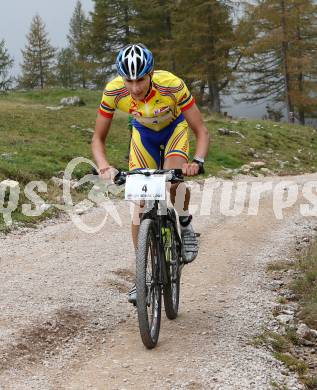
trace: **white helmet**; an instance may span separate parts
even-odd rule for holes
[[[130,44],[121,49],[117,57],[116,64],[118,72],[122,77],[132,80],[136,80],[153,71],[154,65],[154,60],[151,51],[146,48],[143,44]]]

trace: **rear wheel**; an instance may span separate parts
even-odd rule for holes
[[[168,319],[172,320],[176,318],[178,314],[179,303],[180,287],[180,265],[181,255],[179,246],[176,240],[174,225],[169,221],[168,221],[166,229],[167,229],[168,234],[165,234],[164,242],[165,254],[166,266],[168,282],[164,287],[163,293],[164,297],[164,302],[165,312]]]
[[[161,287],[159,283],[159,269],[157,251],[157,244],[154,223],[151,219],[144,219],[141,223],[138,236],[138,248],[136,260],[136,281],[137,303],[137,308],[140,334],[144,345],[150,349],[155,347],[158,341],[160,328],[161,314]]]

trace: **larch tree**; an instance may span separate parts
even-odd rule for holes
[[[0,40],[0,91],[4,92],[8,90],[13,80],[11,74],[10,76],[10,71],[13,65],[14,61],[11,57],[6,47],[5,42],[4,40]]]
[[[317,46],[317,7],[313,0],[262,0],[254,4],[250,4],[247,10],[246,24],[249,24],[250,40],[244,51],[245,57],[242,74],[241,91],[246,93],[243,100],[252,102],[266,99],[270,99],[285,105],[289,121],[293,123],[295,116],[301,124],[305,124],[305,115],[316,116],[317,98],[316,92],[317,70],[316,60]]]
[[[22,75],[20,79],[21,85],[27,88],[33,88],[38,87],[43,88],[53,80],[54,76],[53,70],[54,66],[54,61],[56,50],[50,43],[48,36],[48,34],[45,29],[45,25],[39,15],[35,15],[31,24],[30,31],[27,35],[27,43],[24,50],[22,50],[23,59],[22,70]]]

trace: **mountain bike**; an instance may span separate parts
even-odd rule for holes
[[[125,196],[127,200],[145,200],[145,211],[142,215],[139,229],[136,259],[136,292],[137,296],[136,303],[140,333],[142,341],[146,348],[150,349],[156,347],[159,337],[161,319],[162,299],[163,295],[165,312],[168,319],[172,320],[177,317],[179,306],[180,284],[181,272],[184,265],[182,258],[182,243],[178,228],[178,218],[173,207],[168,207],[165,199],[166,183],[178,183],[184,181],[181,169],[164,170],[138,169],[130,172],[119,172],[113,181],[118,185],[126,183]]]

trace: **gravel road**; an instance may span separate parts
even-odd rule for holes
[[[134,254],[129,231],[129,205],[123,201],[116,202],[123,225],[119,226],[111,217],[98,233],[90,234],[81,231],[66,217],[42,225],[36,230],[19,230],[0,238],[0,262],[1,266],[0,285],[1,298],[0,311],[0,390],[19,389],[150,389],[271,389],[273,381],[293,390],[302,388],[294,374],[290,373],[264,349],[254,347],[252,341],[265,327],[272,318],[271,310],[277,299],[265,270],[268,263],[280,259],[292,258],[294,251],[295,236],[301,236],[314,223],[313,218],[300,216],[298,202],[286,210],[284,219],[277,219],[272,209],[272,191],[268,191],[262,198],[258,215],[248,215],[246,206],[238,216],[227,216],[219,209],[221,189],[215,191],[210,215],[197,215],[194,220],[195,229],[201,233],[199,257],[183,269],[180,316],[174,322],[163,318],[158,347],[150,351],[144,348],[139,336],[135,309],[127,303],[126,294],[133,280],[134,266]],[[103,219],[104,210],[97,208],[82,217],[89,225],[97,225]],[[301,185],[309,180],[317,180],[317,174],[286,178]],[[201,204],[201,183],[193,188],[193,204]],[[250,185],[259,179],[243,176],[242,181]],[[282,178],[273,177],[262,180],[278,183]],[[240,198],[240,206],[247,204],[247,200]]]

